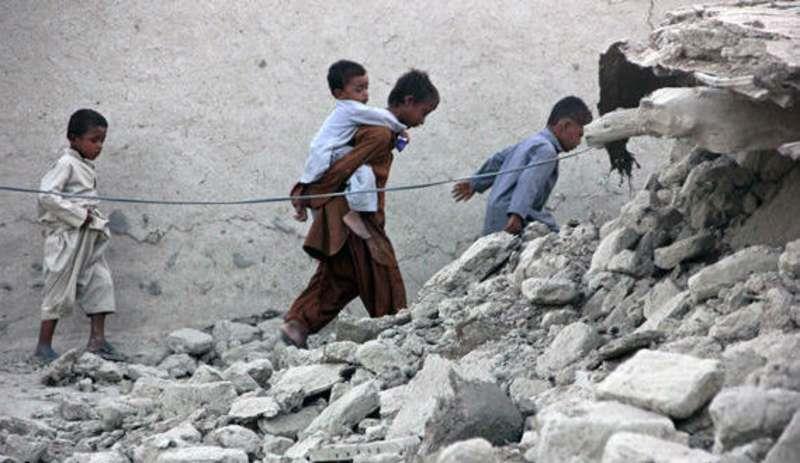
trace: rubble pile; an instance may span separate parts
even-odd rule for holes
[[[0,462],[136,463],[247,462],[468,463],[472,462],[601,463],[655,462],[784,463],[800,461],[800,256],[799,237],[776,243],[744,243],[729,232],[766,210],[794,180],[799,164],[773,150],[719,153],[694,143],[677,141],[667,165],[608,224],[569,223],[557,234],[534,222],[520,236],[498,233],[484,237],[430,279],[407,311],[378,319],[340,317],[331,331],[310,337],[308,351],[285,346],[279,339],[280,312],[234,320],[224,320],[202,330],[187,328],[168,333],[161,346],[148,348],[131,363],[112,363],[78,350],[66,352],[43,372],[42,379],[60,400],[59,408],[28,419],[0,417]]]

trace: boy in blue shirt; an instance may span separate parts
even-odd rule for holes
[[[544,163],[530,168],[496,176],[485,177],[457,183],[451,192],[455,201],[468,201],[476,192],[481,193],[491,187],[482,234],[486,235],[502,230],[512,234],[519,234],[530,221],[539,221],[553,231],[558,231],[558,226],[552,214],[545,209],[545,205],[558,179],[558,153],[570,151],[580,144],[584,126],[592,121],[591,112],[582,100],[574,96],[568,96],[558,101],[553,108],[547,122],[547,127],[516,144],[508,147],[489,158],[475,174],[482,174],[517,169],[533,163]]]

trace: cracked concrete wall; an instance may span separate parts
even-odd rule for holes
[[[371,75],[371,104],[382,105],[394,80],[411,66],[429,71],[442,94],[442,103],[423,128],[413,131],[411,146],[397,158],[390,182],[395,185],[471,173],[490,154],[541,127],[554,100],[566,94],[577,94],[596,105],[598,54],[619,38],[644,39],[664,12],[692,1],[502,1],[394,2],[383,0],[367,3],[251,1],[99,2],[34,2],[6,0],[0,18],[0,135],[0,185],[35,186],[63,143],[67,116],[78,107],[96,107],[110,119],[109,137],[98,165],[100,191],[107,195],[163,198],[234,199],[285,194],[302,167],[308,142],[332,106],[323,76],[329,63],[344,56],[364,62]],[[219,319],[271,309],[284,310],[306,283],[315,265],[299,248],[306,226],[292,222],[288,205],[178,208],[105,203],[104,211],[114,213],[116,234],[109,257],[115,278],[119,313],[110,321],[111,336],[147,339],[175,326],[207,324]],[[467,205],[453,205],[446,187],[394,194],[388,200],[388,224],[412,298],[422,283],[478,235],[486,199],[479,196]],[[0,339],[9,348],[30,346],[37,328],[41,295],[41,230],[35,223],[35,197],[0,193]],[[628,189],[607,176],[606,155],[598,152],[564,164],[552,202],[561,221],[574,217],[609,218],[628,197]],[[644,139],[631,147],[645,153],[634,187],[665,159],[663,144]],[[66,320],[59,329],[58,346],[76,342],[87,333],[84,318],[78,315]]]

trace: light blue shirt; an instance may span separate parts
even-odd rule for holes
[[[553,215],[544,207],[558,179],[558,154],[563,150],[555,135],[547,128],[514,145],[510,146],[495,154],[486,161],[475,174],[481,174],[520,168],[530,164],[545,161],[552,161],[527,169],[496,176],[470,180],[475,191],[481,193],[491,187],[483,230],[484,235],[505,229],[509,214],[518,214],[526,224],[531,221],[540,221],[553,231],[559,231],[558,226]]]

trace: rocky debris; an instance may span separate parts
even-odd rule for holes
[[[494,450],[491,443],[483,439],[478,438],[461,441],[451,444],[440,452],[438,457],[435,463],[492,463],[497,461]]]
[[[616,402],[596,402],[584,401],[576,403],[558,403],[545,408],[535,416],[536,427],[540,436],[536,448],[536,461],[554,462],[559,461],[601,461],[607,440],[613,435],[622,431],[634,432],[674,440],[678,438],[672,421],[661,415]]]
[[[184,416],[202,408],[218,413],[224,413],[228,411],[232,403],[237,397],[236,389],[232,383],[225,381],[198,384],[184,383],[173,383],[166,385],[159,397],[159,402],[165,414]]]
[[[539,357],[536,368],[537,373],[542,379],[557,375],[565,368],[581,359],[602,343],[602,339],[594,328],[582,322],[576,322],[563,328],[552,342],[546,351]]]
[[[558,305],[562,306],[575,302],[579,299],[580,295],[579,289],[575,283],[569,280],[535,278],[531,278],[524,281],[521,286],[521,291],[524,297],[533,304],[550,305]]]
[[[779,254],[765,246],[753,246],[742,250],[721,260],[714,264],[706,267],[692,276],[688,281],[688,287],[695,301],[700,302],[710,297],[717,295],[721,289],[732,286],[736,282],[744,280],[754,273],[763,273],[778,270],[778,264]]]
[[[796,412],[792,420],[782,433],[778,440],[766,456],[765,463],[774,463],[800,461],[800,413]]]
[[[206,353],[212,348],[214,339],[211,335],[195,329],[188,328],[184,328],[171,332],[166,339],[166,345],[173,353],[178,354],[185,353],[196,356],[200,356]]]
[[[496,233],[479,238],[472,246],[457,259],[440,270],[424,285],[420,292],[420,299],[430,299],[435,295],[440,296],[453,293],[466,291],[467,287],[471,284],[482,281],[506,261],[515,247],[519,242],[515,236],[503,233]]]
[[[273,397],[240,397],[231,404],[228,416],[235,420],[243,422],[256,420],[261,417],[270,418],[277,416],[281,410],[280,404]]]
[[[800,282],[800,251],[791,206],[800,165],[771,151],[730,153],[710,151],[704,143],[729,143],[710,132],[705,112],[684,120],[658,119],[646,130],[671,130],[693,124],[701,131],[676,144],[668,163],[605,225],[567,222],[557,234],[534,222],[516,237],[501,232],[478,239],[463,255],[435,275],[405,311],[379,319],[341,316],[332,327],[310,337],[308,351],[286,346],[279,341],[280,314],[272,311],[207,327],[174,331],[136,358],[143,365],[107,362],[78,350],[69,351],[43,371],[43,382],[52,387],[54,407],[37,412],[33,421],[0,417],[0,454],[19,461],[63,461],[69,458],[126,458],[133,462],[198,461],[296,462],[303,461],[403,462],[472,461],[521,462],[719,461],[727,463],[796,460],[800,383]],[[721,30],[704,6],[654,32],[655,48],[678,41],[665,30],[680,33],[699,18],[710,28],[689,48],[711,43],[708,63],[736,57],[715,52],[715,38],[736,38],[741,30]],[[740,105],[718,91],[685,88],[652,96],[646,117],[704,104],[697,94],[716,104]],[[681,73],[664,77],[674,85],[702,86],[702,80]],[[639,66],[627,74],[654,78],[627,93],[665,83]],[[764,2],[739,2],[743,12],[768,8]],[[737,24],[757,36],[758,25]],[[624,143],[608,145],[619,154],[625,150]],[[780,230],[769,236],[747,230]],[[721,12],[723,25],[734,19]]]
[[[728,450],[736,446],[764,437],[777,438],[792,419],[796,412],[800,407],[800,393],[781,389],[762,389],[749,386],[742,386],[722,390],[714,399],[708,409],[714,422],[715,434],[715,449],[721,451]]]
[[[347,434],[348,430],[357,424],[368,415],[379,408],[378,384],[373,381],[369,381],[355,387],[322,411],[308,426],[303,432],[306,436],[319,432],[323,432],[329,435]]]
[[[236,449],[225,449],[220,447],[208,446],[198,446],[196,447],[188,447],[165,451],[157,458],[157,463],[248,463],[249,459],[244,451]]]
[[[681,444],[634,432],[620,432],[615,434],[608,440],[602,459],[602,463],[664,463],[681,461],[697,463],[721,463],[720,457],[701,450],[693,449]]]
[[[692,415],[718,392],[722,385],[723,375],[719,362],[714,360],[706,360],[684,355],[647,350],[640,350],[630,359],[614,370],[597,388],[597,399],[616,400],[677,418],[687,418]]]

